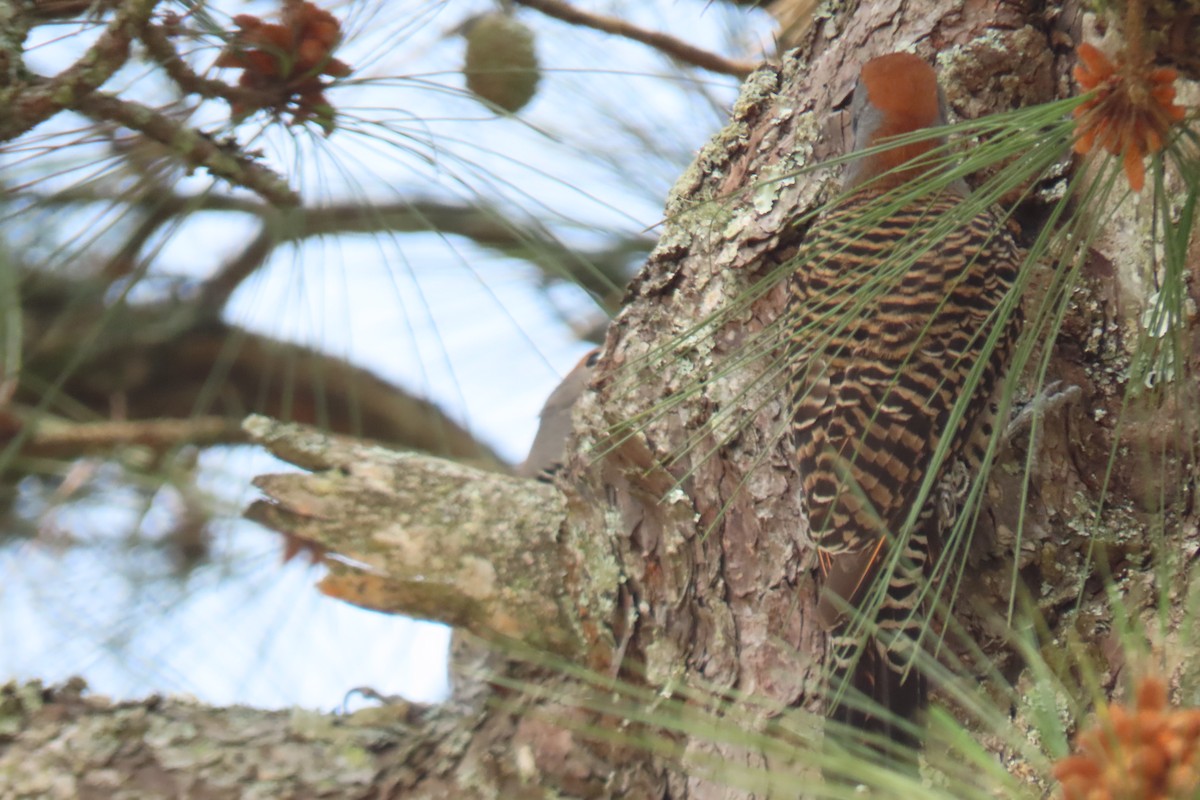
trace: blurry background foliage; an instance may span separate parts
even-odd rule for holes
[[[431,700],[444,693],[445,629],[354,609],[318,596],[302,559],[280,567],[280,540],[239,517],[252,475],[284,468],[241,442],[240,419],[253,410],[495,468],[524,457],[545,394],[601,334],[629,276],[651,248],[667,189],[726,116],[741,77],[774,45],[778,22],[755,4],[716,2],[608,2],[578,12],[562,3],[386,2],[285,3],[34,0],[4,34],[19,46],[7,79],[42,88],[47,103],[21,107],[0,128],[0,676],[57,680],[82,674],[95,690],[117,696],[186,691],[207,702],[334,707],[354,685]],[[72,88],[103,86],[85,102],[70,103]]]

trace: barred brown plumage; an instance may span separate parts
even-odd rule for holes
[[[855,688],[892,713],[883,716],[835,699],[830,717],[913,746],[917,741],[891,724],[889,717],[912,718],[925,701],[924,678],[911,668],[911,650],[923,624],[919,607],[924,576],[938,532],[933,486],[957,458],[978,464],[993,427],[992,395],[1007,367],[1020,323],[1018,309],[1000,310],[1021,265],[1021,253],[1000,220],[986,209],[962,225],[942,226],[939,221],[962,214],[966,187],[952,184],[937,195],[899,204],[888,190],[930,172],[929,162],[915,161],[940,144],[936,138],[882,152],[851,168],[845,184],[856,192],[811,229],[790,283],[789,322],[792,327],[792,434],[812,536],[817,545],[823,590],[817,614],[831,631],[832,692]],[[944,123],[934,71],[913,55],[895,54],[868,61],[855,96],[856,150],[874,146],[882,138]],[[864,645],[847,607],[869,614],[876,634]],[[906,118],[886,106],[907,94],[909,106],[924,110]],[[886,590],[874,601],[869,590],[879,574],[887,575]],[[936,452],[948,435],[945,456],[927,487]],[[924,488],[927,497],[909,524]]]

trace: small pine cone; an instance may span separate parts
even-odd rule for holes
[[[510,113],[514,113],[526,105],[535,94],[540,75],[532,31],[519,21],[504,13],[490,13],[479,17],[470,23],[465,32],[467,43],[465,62],[463,70],[468,88],[479,98]]]

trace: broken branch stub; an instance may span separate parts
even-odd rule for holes
[[[558,536],[567,511],[562,494],[554,486],[480,470],[433,457],[393,451],[352,438],[326,434],[310,427],[252,415],[243,423],[248,435],[275,455],[313,472],[258,476],[254,482],[269,498],[252,503],[245,516],[320,549],[320,559],[330,571],[320,585],[321,591],[365,608],[444,622],[488,639],[506,639],[565,655],[576,655],[582,647],[566,610],[570,607],[564,566],[568,558]]]

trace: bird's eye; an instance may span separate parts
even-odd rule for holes
[[[856,81],[854,89],[832,105],[832,111],[842,111],[853,107],[855,98],[859,95],[860,89],[861,81]]]
[[[838,111],[849,109],[851,113],[852,134],[856,134],[863,100],[864,90],[859,80],[855,86],[853,93],[844,100],[833,107],[833,110]]]
[[[587,367],[593,367],[597,364],[600,357],[600,351],[601,350],[597,349],[588,355],[585,363]]]

